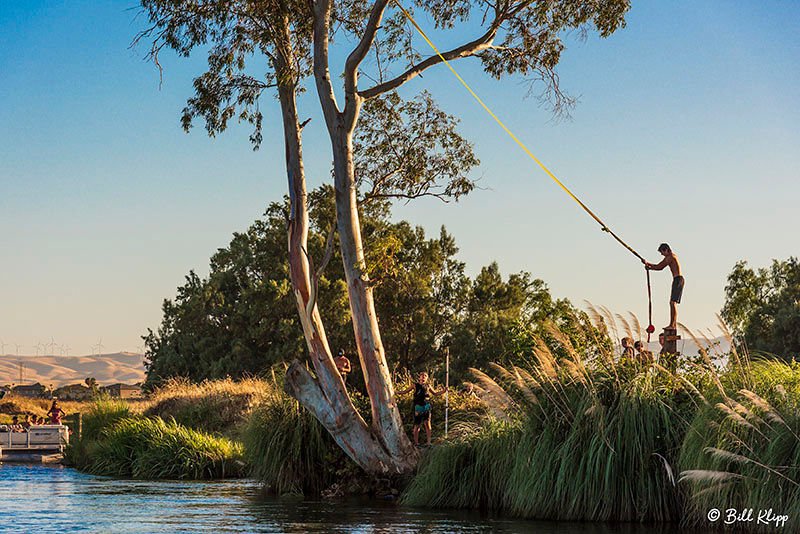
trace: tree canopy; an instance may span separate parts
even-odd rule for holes
[[[377,310],[390,367],[400,370],[442,370],[445,346],[450,348],[453,376],[464,379],[469,366],[486,370],[491,362],[518,363],[530,356],[530,347],[518,341],[536,335],[549,341],[545,322],[552,321],[570,335],[576,347],[583,348],[589,319],[566,300],[553,300],[544,282],[523,271],[504,279],[496,262],[484,267],[473,280],[465,274],[466,265],[457,259],[458,250],[454,237],[443,227],[437,237],[429,238],[421,227],[412,227],[407,221],[391,222],[388,207],[377,200],[364,208],[365,240],[372,250],[385,248],[372,262]],[[201,277],[191,270],[174,298],[164,300],[162,325],[145,336],[147,351],[147,388],[169,377],[182,376],[198,381],[208,378],[239,377],[263,373],[275,364],[287,363],[305,350],[289,279],[288,260],[285,255],[285,203],[272,203],[262,219],[256,221],[244,232],[235,232],[230,243],[211,257],[208,277]],[[342,264],[333,258],[319,282],[318,304],[326,316],[327,335],[334,348],[342,348],[352,355],[355,351]],[[323,185],[309,194],[312,224],[308,242],[312,254],[322,256],[333,214],[333,189]],[[557,354],[557,343],[549,343]]]
[[[413,30],[398,0],[312,0],[308,2],[252,2],[248,0],[213,0],[201,3],[188,0],[140,0],[151,26],[138,34],[136,41],[151,40],[150,56],[157,64],[160,50],[167,46],[186,56],[198,45],[208,52],[208,71],[195,79],[195,96],[189,98],[182,119],[187,131],[196,117],[204,119],[209,136],[224,130],[233,117],[253,123],[251,139],[256,149],[262,141],[261,95],[268,88],[276,88],[282,118],[289,194],[286,222],[289,278],[312,369],[296,359],[287,371],[284,388],[319,419],[343,449],[369,473],[403,475],[412,472],[420,456],[403,431],[373,295],[382,278],[392,275],[392,259],[402,238],[385,234],[370,250],[361,208],[367,199],[430,196],[448,200],[467,193],[474,187],[467,174],[476,161],[469,145],[456,134],[453,124],[424,93],[415,101],[403,102],[394,91],[444,59],[478,58],[485,72],[496,79],[516,74],[535,82],[539,95],[558,112],[572,102],[561,90],[555,69],[563,49],[562,36],[574,29],[583,32],[593,27],[604,37],[623,26],[630,0],[541,0],[537,1],[439,0],[413,3],[406,8],[427,15],[438,28],[462,27],[458,39],[470,34],[455,48],[425,57],[416,50]],[[355,409],[334,363],[318,298],[323,285],[322,272],[331,254],[327,246],[320,267],[315,269],[309,238],[309,210],[302,153],[302,131],[308,121],[300,122],[296,98],[306,78],[312,76],[333,155],[336,228],[357,351],[372,412],[372,422],[369,426]],[[330,54],[334,40],[350,50],[341,73],[331,73]],[[344,91],[342,106],[338,103],[333,80],[341,80]],[[358,195],[365,183],[370,192],[367,198]],[[420,325],[420,317],[405,320]],[[412,342],[406,327],[406,347]],[[370,82],[359,86],[359,77]],[[405,291],[406,297],[422,294]]]
[[[725,289],[726,297],[721,315],[741,341],[752,351],[771,353],[787,359],[800,357],[800,264],[797,258],[792,257],[784,261],[774,260],[769,268],[750,269],[745,261],[737,262],[727,278],[728,283]]]

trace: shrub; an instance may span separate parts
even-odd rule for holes
[[[105,475],[154,479],[200,479],[223,478],[227,476],[238,476],[243,475],[242,446],[225,438],[216,437],[182,426],[173,420],[168,422],[158,417],[127,417],[105,429],[94,447],[86,468],[89,473]]]
[[[245,452],[252,466],[252,474],[260,479],[267,488],[281,494],[319,493],[343,477],[358,471],[357,467],[335,443],[325,428],[306,410],[300,406],[298,402],[282,392],[276,391],[267,397],[254,409],[242,434]]]

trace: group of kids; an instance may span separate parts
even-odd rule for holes
[[[47,414],[47,418],[40,416],[32,415],[24,415],[24,420],[20,423],[19,416],[15,415],[12,418],[12,423],[8,425],[1,425],[5,427],[4,431],[19,432],[26,432],[31,426],[52,425],[61,425],[63,416],[67,414],[59,407],[57,400],[53,400],[51,407]],[[0,430],[3,430],[1,426]]]
[[[413,391],[414,419],[413,435],[415,445],[419,447],[419,433],[421,425],[425,429],[427,438],[427,445],[431,446],[431,406],[430,401],[431,395],[439,396],[448,391],[450,387],[443,387],[437,391],[428,383],[428,372],[421,372],[418,376],[418,380],[407,388],[397,392],[398,396]],[[658,251],[663,257],[662,261],[657,264],[650,263],[643,259],[646,270],[662,270],[668,266],[673,276],[670,298],[670,324],[664,329],[675,329],[677,324],[677,305],[681,300],[684,284],[684,279],[681,273],[680,263],[668,244],[663,243],[658,247]],[[649,364],[653,362],[653,353],[640,341],[635,342],[629,337],[623,337],[622,342],[623,351],[621,360]],[[350,361],[346,356],[345,351],[340,348],[334,362],[346,385],[347,374],[352,371]],[[662,348],[659,356],[663,356],[665,352],[664,348],[665,336],[662,332],[658,337]]]

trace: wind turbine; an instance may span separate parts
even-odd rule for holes
[[[7,344],[2,340],[0,340],[0,355],[5,353],[5,346],[11,344]]]
[[[61,348],[63,355],[64,355],[68,356],[71,349],[69,346],[70,345],[64,344],[66,345],[62,345],[62,350]]]
[[[15,346],[15,355],[18,356],[19,356],[19,348],[22,346],[19,344],[14,344]]]
[[[42,346],[41,342],[37,342],[37,344],[33,346],[36,352],[36,356],[39,356]]]
[[[94,345],[93,348],[97,349],[97,351],[96,355],[99,356],[100,356],[100,351],[104,348],[105,348],[102,343],[102,339],[101,337],[97,345]]]
[[[55,348],[57,345],[57,343],[56,345],[52,336],[51,337],[51,342],[45,345],[47,346],[51,347],[50,348],[51,355],[55,355]]]

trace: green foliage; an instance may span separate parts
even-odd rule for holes
[[[465,371],[471,367],[486,371],[492,363],[522,365],[530,361],[536,338],[543,340],[557,357],[567,356],[567,347],[561,345],[553,332],[558,331],[558,337],[568,336],[572,350],[577,350],[584,358],[591,359],[610,348],[607,338],[594,328],[586,314],[576,309],[567,299],[553,300],[544,281],[533,278],[526,271],[511,275],[504,281],[496,262],[483,268],[467,290],[464,308],[458,312],[458,320],[450,330],[451,366],[457,377],[466,377]]]
[[[464,264],[454,259],[458,249],[452,236],[442,226],[438,239],[427,239],[421,227],[413,228],[406,221],[376,229],[375,233],[379,235],[388,233],[394,236],[400,246],[393,252],[394,268],[384,276],[378,277],[375,298],[376,311],[381,321],[381,334],[391,364],[405,370],[425,367],[433,362],[441,364],[445,359],[442,349],[444,338],[457,322],[465,304],[465,297],[468,280],[464,273]]]
[[[215,478],[243,475],[244,465],[241,456],[241,445],[224,438],[217,438],[179,424],[171,419],[168,423],[158,417],[143,417],[133,414],[125,401],[102,398],[95,401],[88,412],[83,413],[82,433],[80,437],[74,434],[64,452],[65,462],[87,472],[104,475],[140,478]]]
[[[281,91],[295,93],[312,73],[312,12],[308,3],[295,1],[267,4],[228,0],[205,4],[181,0],[141,0],[142,10],[151,26],[138,34],[134,42],[150,41],[148,57],[158,64],[158,54],[165,46],[186,57],[198,46],[208,55],[208,70],[194,80],[195,95],[188,99],[181,122],[188,132],[195,118],[203,118],[208,134],[212,136],[224,131],[231,119],[249,122],[255,127],[250,139],[256,149],[261,143],[262,115],[259,107],[265,90],[276,86]],[[458,25],[475,27],[491,47],[477,47],[462,55],[477,57],[486,73],[496,79],[519,74],[530,82],[532,91],[561,112],[574,102],[560,90],[555,69],[564,48],[562,37],[574,30],[596,29],[600,36],[606,37],[624,25],[624,17],[630,6],[630,0],[610,0],[602,2],[531,2],[502,9],[487,2],[458,2],[451,0],[439,0],[406,6],[410,11],[430,17],[436,27],[449,28]],[[422,59],[408,33],[407,20],[396,6],[390,4],[382,10],[382,22],[365,55],[371,58],[360,65],[364,78],[392,83],[361,93],[368,100],[401,85],[413,77],[394,77]],[[329,31],[331,41],[356,43],[362,40],[374,5],[368,2],[331,3]]]
[[[80,436],[75,433],[71,436],[70,441],[64,451],[64,461],[69,465],[73,465],[81,469],[86,469],[90,455],[94,454],[96,443],[101,437],[103,430],[132,415],[128,404],[123,401],[111,399],[107,397],[99,397],[94,400],[88,412],[82,413],[82,432]],[[74,433],[77,429],[76,421],[74,417],[70,423]]]
[[[788,515],[787,531],[796,531],[800,525],[800,400],[800,366],[776,361],[760,361],[753,363],[744,380],[739,374],[722,376],[718,388],[708,391],[709,404],[697,413],[686,436],[680,453],[681,483],[688,495],[684,522],[694,525],[707,524],[706,514],[710,508],[725,510],[729,508],[762,510],[773,509],[775,513]]]
[[[219,250],[211,259],[209,277],[202,279],[191,271],[184,286],[179,287],[176,299],[164,301],[162,323],[157,332],[150,331],[145,338],[147,375],[145,387],[151,389],[170,377],[184,377],[194,381],[226,377],[241,378],[262,373],[276,363],[290,360],[304,353],[305,348],[289,277],[283,205],[274,202],[268,210],[266,219],[257,221],[244,233],[235,233],[229,246]],[[346,323],[347,306],[346,293],[339,267],[331,269],[332,278],[321,277],[319,305],[326,317],[326,329],[330,334],[329,339],[335,343],[352,336],[351,329]],[[315,224],[309,239],[309,252],[321,258],[326,237],[319,228],[328,228],[332,213],[327,202],[333,196],[332,188],[327,187],[310,196]]]
[[[253,467],[253,475],[260,479],[268,489],[281,494],[299,494],[308,493],[317,494],[338,480],[337,471],[355,467],[336,444],[321,424],[295,400],[284,394],[277,392],[264,400],[253,412],[243,432],[245,452]]]
[[[516,448],[521,432],[519,425],[512,425],[492,419],[477,430],[457,426],[454,430],[461,431],[461,438],[435,447],[426,452],[419,464],[417,474],[401,498],[403,505],[418,506],[494,509],[500,508],[506,497],[508,481],[511,476],[514,463],[513,452]]]
[[[769,269],[761,268],[754,270],[747,267],[746,261],[739,261],[727,277],[726,298],[721,315],[752,352],[764,352],[781,356],[787,359],[800,357],[800,262],[794,257],[784,261],[774,260]]]
[[[428,368],[443,375],[444,346],[451,347],[453,383],[464,377],[467,367],[487,369],[490,362],[519,363],[529,357],[526,344],[534,334],[554,343],[545,325],[551,321],[567,334],[576,348],[587,353],[598,349],[595,335],[587,335],[589,319],[566,300],[553,300],[544,283],[523,272],[504,279],[496,262],[483,269],[473,282],[464,274],[465,264],[454,259],[458,251],[454,238],[442,228],[437,238],[427,238],[424,231],[405,222],[391,223],[386,205],[374,200],[362,207],[364,232],[382,337],[390,365],[403,370]],[[153,389],[173,377],[184,377],[194,381],[263,374],[276,364],[289,361],[306,352],[290,282],[285,251],[284,205],[272,204],[264,221],[258,221],[244,234],[237,233],[229,245],[212,256],[210,274],[205,280],[191,272],[174,300],[165,300],[161,327],[147,336],[147,389]],[[341,258],[336,249],[320,282],[319,303],[330,345],[354,353],[355,349]],[[321,258],[335,211],[333,188],[325,186],[309,193],[312,225],[308,248],[312,257]],[[359,365],[349,380],[355,389],[363,386]]]
[[[131,417],[122,419],[105,429],[93,448],[84,470],[93,474],[150,479],[209,479],[239,476],[244,472],[241,445],[224,438],[214,437],[178,424],[174,420],[166,422],[160,418]]]
[[[94,440],[99,439],[104,429],[111,426],[120,420],[131,416],[132,414],[127,403],[123,401],[106,397],[96,399],[93,403],[88,413],[83,414],[81,439]]]
[[[675,376],[651,367],[631,369],[616,366],[611,359],[600,359],[588,368],[575,350],[562,345],[570,356],[557,359],[540,338],[534,342],[532,364],[525,366],[493,367],[496,379],[476,371],[481,394],[498,417],[507,421],[490,423],[430,452],[420,465],[419,473],[403,497],[403,503],[493,509],[527,517],[576,520],[672,521],[680,517],[680,494],[671,473],[687,427],[686,416],[698,400],[677,386]]]
[[[471,145],[456,132],[457,119],[441,111],[430,93],[423,91],[417,98],[404,102],[395,91],[369,101],[364,104],[354,136],[355,180],[365,202],[381,198],[400,198],[408,200],[428,196],[446,200],[451,198],[457,200],[474,189],[475,184],[467,176],[472,167],[480,165]]]

